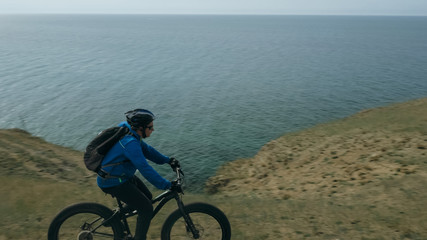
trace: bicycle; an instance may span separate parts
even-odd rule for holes
[[[85,202],[74,204],[65,208],[57,214],[50,224],[48,231],[48,240],[59,240],[70,239],[85,240],[104,239],[127,240],[133,239],[127,219],[137,214],[136,210],[129,209],[123,202],[116,198],[119,207],[113,210],[99,203]],[[231,226],[226,216],[221,210],[214,206],[206,203],[192,203],[185,206],[182,200],[183,192],[182,186],[184,175],[180,168],[175,168],[176,176],[176,187],[162,193],[152,200],[153,204],[158,203],[154,210],[153,219],[166,203],[173,199],[176,200],[178,208],[167,217],[161,229],[161,240],[188,239],[216,239],[229,240],[231,237]]]

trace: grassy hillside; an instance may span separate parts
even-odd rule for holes
[[[50,222],[60,210],[73,203],[90,201],[104,204],[112,208],[116,208],[116,203],[109,195],[105,195],[96,185],[96,176],[85,168],[82,161],[83,153],[49,143],[22,130],[16,129],[2,129],[0,133],[0,192],[1,190],[0,214],[2,221],[0,221],[0,240],[18,239],[23,240],[31,240],[46,239]],[[166,217],[176,208],[172,200],[159,214],[153,221],[149,234],[150,239],[159,239],[160,229]],[[233,204],[228,201],[221,200],[222,196],[213,196],[186,194],[184,198],[185,202],[203,201],[212,203],[226,210],[231,209]],[[153,191],[154,196],[162,191]],[[133,221],[130,226],[134,226]]]
[[[253,158],[237,160],[221,167],[217,174],[207,182],[207,195],[185,194],[184,202],[205,201],[218,206],[226,213],[232,223],[233,239],[427,239],[427,195],[425,188],[427,181],[427,98],[377,109],[368,110],[341,120],[317,126],[307,130],[286,135],[267,144]],[[49,223],[56,213],[69,204],[81,201],[93,201],[114,207],[112,198],[104,195],[95,185],[95,176],[85,169],[81,161],[82,153],[48,143],[21,130],[0,130],[0,181],[1,200],[0,209],[0,240],[11,239],[45,239]],[[158,239],[162,222],[174,207],[172,203],[154,221],[149,233],[150,239]]]
[[[319,239],[427,239],[427,189],[427,98],[406,103],[364,111],[348,118],[326,124],[322,124],[307,130],[286,135],[265,145],[252,159],[241,159],[225,165],[207,183],[208,192],[231,196],[243,195],[247,198],[262,199],[276,199],[277,203],[269,214],[265,216],[265,220],[273,223],[272,231],[279,231],[278,235],[296,239],[308,238]]]

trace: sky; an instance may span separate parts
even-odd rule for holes
[[[263,14],[298,15],[394,15],[427,16],[427,0],[0,0],[0,14],[52,13],[115,14]]]

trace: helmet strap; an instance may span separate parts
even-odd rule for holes
[[[144,126],[142,131],[142,135],[144,135],[141,137],[145,139],[147,137],[146,134],[146,128],[148,127]]]
[[[131,126],[132,130],[135,130],[133,131],[138,132],[138,130],[142,128],[141,133],[142,131],[142,138],[146,138],[146,132],[145,134],[146,127],[145,126],[143,127],[139,127]]]

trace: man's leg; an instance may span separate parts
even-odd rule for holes
[[[139,188],[133,181],[128,181],[123,184],[119,186],[111,188],[103,189],[103,191],[112,195],[124,202],[132,208],[137,210],[138,214],[134,240],[145,240],[151,220],[153,216],[153,207],[151,201]]]

